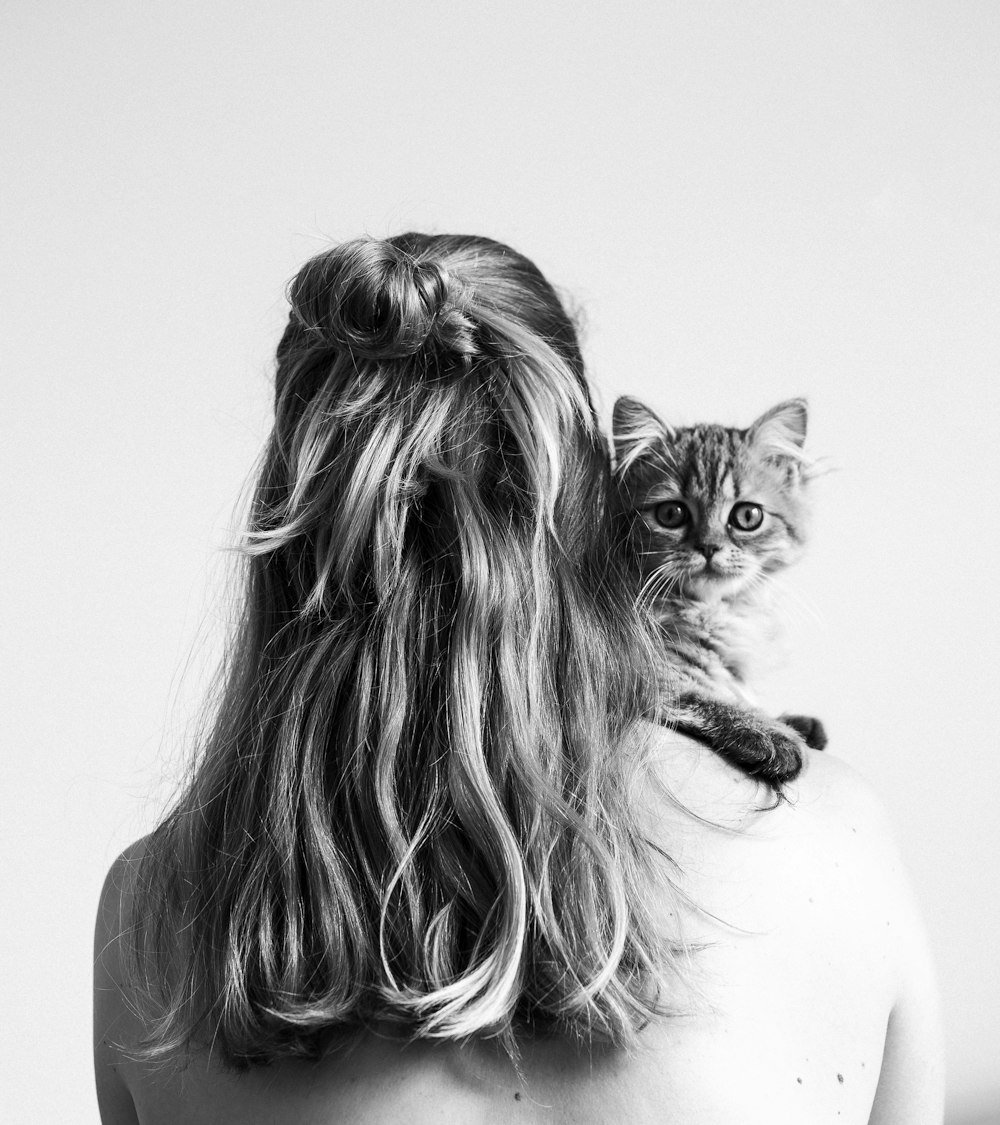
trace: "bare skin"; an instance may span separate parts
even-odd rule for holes
[[[196,1053],[181,1072],[138,1065],[111,1044],[136,1042],[142,1030],[122,993],[116,940],[129,853],[111,869],[102,897],[96,936],[95,1061],[103,1125],[163,1125],[175,1123],[332,1125],[336,1123],[427,1122],[661,1123],[671,1125],[940,1125],[943,1115],[942,1056],[933,981],[921,928],[881,806],[850,768],[827,755],[811,755],[803,775],[789,789],[790,802],[768,812],[753,811],[761,796],[754,786],[697,744],[657,730],[654,774],[689,810],[726,827],[706,826],[650,785],[646,798],[651,828],[680,865],[682,889],[700,909],[664,907],[664,924],[706,945],[690,961],[688,1015],[660,1020],[644,1031],[636,1054],[596,1050],[589,1055],[550,1040],[523,1043],[520,1074],[493,1045],[404,1044],[373,1033],[315,1064],[287,1062],[237,1075],[218,1068],[205,1053]]]

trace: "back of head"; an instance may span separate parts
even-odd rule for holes
[[[150,1055],[210,1036],[232,1062],[250,1062],[314,1050],[324,1030],[374,1019],[396,1021],[412,1035],[457,1039],[541,1025],[624,1043],[654,1008],[657,952],[643,905],[646,853],[630,800],[629,730],[648,708],[649,646],[609,549],[608,458],[591,409],[574,328],[549,284],[527,258],[482,237],[409,235],[339,245],[308,262],[291,284],[291,318],[278,350],[275,425],[264,457],[246,540],[248,596],[215,723],[188,789],[146,848],[136,947],[145,970],[171,935],[184,935],[169,972],[152,973]]]

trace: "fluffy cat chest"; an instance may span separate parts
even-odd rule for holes
[[[683,673],[737,703],[754,706],[755,700],[747,685],[757,656],[768,641],[771,630],[762,626],[759,610],[754,615],[741,607],[723,603],[679,602],[662,606],[658,615],[661,634],[669,654],[678,662]]]

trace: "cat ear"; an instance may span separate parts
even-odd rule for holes
[[[804,461],[803,447],[807,428],[807,404],[805,399],[797,398],[782,402],[761,415],[747,430],[748,441],[770,457],[783,458],[798,462]]]
[[[622,476],[635,462],[654,456],[663,459],[673,438],[673,432],[660,418],[641,402],[629,396],[622,396],[616,402],[613,409],[612,431],[617,475]]]

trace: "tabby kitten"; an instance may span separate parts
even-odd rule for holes
[[[744,430],[709,424],[671,429],[638,400],[623,396],[615,404],[613,428],[618,494],[627,521],[631,554],[661,631],[666,657],[665,677],[676,700],[670,724],[708,745],[731,765],[778,788],[802,770],[802,742],[821,750],[827,742],[821,722],[808,716],[784,715],[775,720],[757,707],[747,686],[753,658],[776,637],[775,616],[770,612],[771,576],[795,562],[802,552],[806,527],[809,462],[803,453],[807,421],[806,401],[796,398],[773,407]]]

